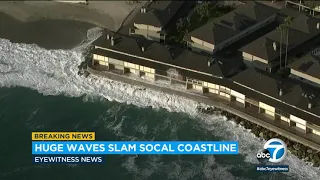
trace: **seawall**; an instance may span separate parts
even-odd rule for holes
[[[287,148],[290,153],[296,156],[300,159],[302,159],[313,164],[313,166],[318,167],[320,166],[320,154],[319,150],[317,151],[314,150],[296,141],[293,141],[279,134],[249,121],[233,114],[227,112],[221,109],[213,107],[199,107],[198,110],[200,113],[212,115],[210,114],[221,114],[225,116],[229,119],[242,126],[246,129],[248,129],[257,137],[265,139],[263,140],[268,140],[272,138],[279,138],[283,140],[287,145]]]
[[[253,116],[235,108],[229,106],[227,102],[219,101],[215,101],[208,97],[203,95],[190,92],[182,91],[175,89],[168,88],[151,82],[143,81],[143,79],[138,79],[134,80],[128,77],[122,75],[109,72],[101,72],[93,69],[87,66],[87,71],[92,74],[104,77],[114,80],[134,85],[142,86],[153,89],[159,91],[184,97],[203,103],[207,105],[215,107],[215,110],[222,111],[222,114],[234,119],[239,123],[242,121],[248,121],[241,125],[247,124],[247,127],[253,127],[261,130],[255,133],[253,132],[256,136],[261,136],[261,132],[268,135],[263,137],[266,139],[276,137],[283,137],[288,144],[288,148],[292,154],[296,155],[300,158],[309,157],[304,160],[310,161],[314,158],[315,160],[312,161],[315,166],[319,166],[320,162],[320,144],[314,142],[308,139],[302,137],[296,134],[278,126],[274,123],[271,123]],[[208,113],[207,109],[197,109],[203,113]],[[270,131],[274,132],[270,137]],[[307,153],[312,154],[310,157]]]

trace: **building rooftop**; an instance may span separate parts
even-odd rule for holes
[[[251,1],[244,5],[242,5],[229,13],[220,17],[216,18],[212,21],[193,31],[188,34],[187,39],[190,39],[191,36],[203,40],[212,44],[218,44],[223,41],[230,37],[235,35],[253,25],[271,16],[277,12],[277,9],[258,2]]]
[[[240,51],[245,52],[268,61],[272,61],[280,56],[280,45],[281,33],[279,29],[276,29],[272,31],[257,39],[241,48]],[[307,41],[320,34],[320,29],[317,28],[317,23],[319,23],[320,19],[306,16],[307,15],[296,13],[300,15],[293,19],[292,23],[289,27],[289,41],[288,51],[292,49],[297,47]],[[282,50],[282,54],[285,54],[286,43],[286,39],[287,35],[285,31],[283,34]],[[276,50],[274,50],[274,42],[276,46]]]
[[[319,52],[313,55],[311,52],[306,55],[296,60],[291,64],[290,63],[289,67],[297,71],[302,72],[313,77],[320,79],[320,61]]]
[[[295,18],[301,15],[299,14],[301,13],[297,13],[297,10],[290,8],[282,8],[276,13],[278,13],[278,17],[283,17],[282,21],[283,20],[284,20],[285,17],[289,16]]]
[[[181,8],[185,1],[154,1],[147,3],[148,4],[144,7],[146,10],[146,12],[142,12],[138,13],[133,21],[134,23],[141,24],[151,25],[157,27],[165,27],[180,8]]]
[[[320,21],[319,17],[311,17],[304,14],[300,14],[300,16],[296,17],[292,22],[291,26],[289,27],[307,33],[311,35],[315,35],[319,34],[319,28],[317,28],[317,23],[319,23]]]
[[[153,68],[164,72],[170,68],[175,67],[184,76],[226,86],[246,95],[247,97],[255,99],[280,109],[301,118],[306,119],[312,123],[319,124],[320,108],[320,89],[301,82],[289,79],[281,79],[275,75],[265,72],[249,68],[238,73],[238,67],[234,61],[230,60],[219,59],[214,62],[208,67],[208,60],[212,60],[210,56],[195,53],[181,48],[164,46],[156,42],[149,41],[142,39],[136,39],[126,36],[119,36],[115,34],[109,33],[110,35],[108,40],[105,34],[92,44],[110,50],[105,50],[98,48],[94,49],[94,53],[129,62]],[[111,36],[114,36],[114,46],[111,45]],[[308,106],[308,102],[312,102],[313,106],[310,110]],[[226,74],[233,75],[231,78],[221,78],[226,76]],[[279,89],[283,89],[283,95],[279,96]],[[313,98],[307,98],[304,96],[313,96]],[[301,109],[300,111],[294,107]]]
[[[201,27],[191,32],[187,35],[186,39],[190,41],[191,36],[207,42],[213,44],[218,44],[230,37],[237,34],[239,32],[224,26],[220,24],[213,22],[209,23],[208,23]]]
[[[131,55],[139,57],[147,58],[155,61],[158,63],[172,65],[193,70],[198,71],[209,74],[219,77],[226,77],[232,75],[237,72],[239,68],[243,64],[240,61],[218,58],[210,64],[212,65],[208,67],[208,61],[212,61],[212,57],[208,55],[197,53],[178,47],[165,46],[157,42],[148,41],[142,38],[139,39],[126,36],[122,36],[114,35],[114,46],[111,45],[111,40],[106,38],[106,35],[103,35],[97,40],[92,44],[94,45],[110,49]],[[125,57],[121,55],[121,59],[134,63],[130,56]],[[137,64],[138,63],[144,63],[140,61],[147,61],[145,60],[137,60],[140,58],[136,58]],[[117,54],[113,54],[113,58]],[[157,67],[156,65],[151,67]],[[162,70],[166,70],[164,67]],[[144,49],[142,52],[142,48]]]
[[[282,54],[285,54],[286,42],[286,35],[287,34],[283,33],[283,41],[281,45],[280,42],[281,34],[280,30],[276,29],[257,39],[241,48],[240,51],[245,52],[250,54],[268,61],[271,61],[279,57],[280,53],[280,44],[282,47]],[[310,38],[311,37],[307,34],[297,30],[293,29],[289,29],[289,43],[288,50],[290,50],[295,47],[301,44]],[[275,43],[276,49],[275,51],[274,47],[274,43]]]
[[[238,83],[271,97],[276,98],[272,99],[260,96],[256,98],[263,102],[290,113],[297,116],[308,120],[319,121],[319,119],[312,115],[295,110],[294,108],[295,107],[299,108],[303,110],[320,116],[320,89],[298,81],[287,79],[285,80],[271,74],[255,69],[250,68],[246,70],[239,73],[231,78],[231,80]],[[288,104],[292,105],[293,107],[289,107],[275,99],[279,100]],[[312,102],[313,106],[310,110],[308,107],[308,102]],[[243,92],[246,96],[250,96],[253,92]],[[279,92],[281,88],[283,93],[280,97]],[[314,96],[311,100],[307,97]],[[257,96],[257,94],[251,96]]]

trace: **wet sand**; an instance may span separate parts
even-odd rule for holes
[[[70,49],[80,44],[86,38],[88,29],[99,26],[115,31],[119,28],[133,9],[141,5],[141,3],[135,4],[126,4],[125,2],[113,1],[103,2],[95,1],[91,1],[88,6],[81,4],[59,3],[56,2],[32,1],[19,2],[8,1],[4,2],[0,2],[0,38],[4,39],[8,39],[12,42],[19,43],[36,44],[47,49]]]
[[[0,1],[0,12],[3,12],[21,21],[26,22],[37,21],[43,19],[62,19],[75,20],[94,24],[98,26],[103,27],[115,31],[120,28],[121,25],[125,18],[129,15],[131,11],[141,3],[129,4],[124,1],[89,1],[88,5],[73,3],[65,3],[49,1]]]
[[[86,38],[87,34],[87,30],[95,26],[95,25],[83,22],[76,21],[70,20],[41,20],[37,21],[29,22],[28,23],[17,20],[10,16],[0,12],[0,38],[5,39],[9,39],[11,42],[18,43],[36,44],[44,48],[49,49],[69,49],[74,47],[82,42]]]

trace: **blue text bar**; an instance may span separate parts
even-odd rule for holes
[[[179,141],[181,142],[173,141],[130,141],[132,142],[124,141],[104,141],[96,142],[88,141],[78,142],[68,141],[69,142],[50,141],[40,142],[35,140],[32,144],[32,154],[238,154],[238,142],[214,141]]]

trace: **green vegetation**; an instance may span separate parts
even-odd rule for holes
[[[200,18],[200,20],[210,17],[210,16],[212,13],[213,7],[210,5],[213,4],[209,2],[205,2],[195,8],[196,15],[197,14]]]
[[[279,28],[280,34],[280,53],[279,55],[280,67],[279,71],[283,72],[282,71],[287,68],[288,60],[288,55],[289,37],[289,28],[292,23],[293,18],[289,16],[287,17],[286,17],[283,23],[279,25],[278,30]],[[282,51],[283,39],[284,41],[283,36],[285,34],[286,34],[285,53],[285,58],[284,67],[282,67],[283,62],[282,61]],[[284,74],[282,73],[281,73],[279,74]]]
[[[279,56],[280,64],[280,70],[282,67],[282,52],[283,38],[283,34],[285,30],[285,28],[286,28],[284,23],[282,24],[280,24],[277,28],[280,32],[280,38],[279,51],[280,49],[279,53],[281,54],[279,54],[280,58]]]
[[[284,22],[285,26],[286,34],[287,34],[286,39],[286,47],[285,54],[286,52],[285,57],[285,69],[287,66],[288,57],[287,53],[288,54],[289,38],[289,28],[292,23],[293,18],[289,16],[287,17],[286,17]]]
[[[310,7],[310,15],[315,16],[315,8],[317,7],[316,2],[317,1],[307,1],[306,0],[305,5]]]
[[[191,26],[191,23],[190,18],[184,17],[186,18],[180,18],[176,24],[176,26],[171,29],[170,32],[167,37],[166,40],[168,44],[182,44],[184,36],[190,32],[189,30]]]
[[[168,34],[167,41],[168,43],[175,44],[182,44],[184,36],[190,32],[213,20],[215,18],[223,15],[233,10],[234,8],[235,7],[227,6],[219,6],[211,2],[203,2],[203,3],[196,6],[193,13],[189,16],[184,18],[180,18],[176,24],[176,27],[174,27],[170,30],[170,34]]]
[[[277,74],[278,75],[282,77],[283,78],[288,78],[290,74],[290,69],[286,68],[280,68],[282,69],[278,69]]]
[[[195,8],[195,12],[191,15],[190,19],[192,26],[190,30],[191,31],[211,21],[217,17],[221,16],[235,9],[231,6],[222,6],[216,5],[210,2],[204,2]]]

